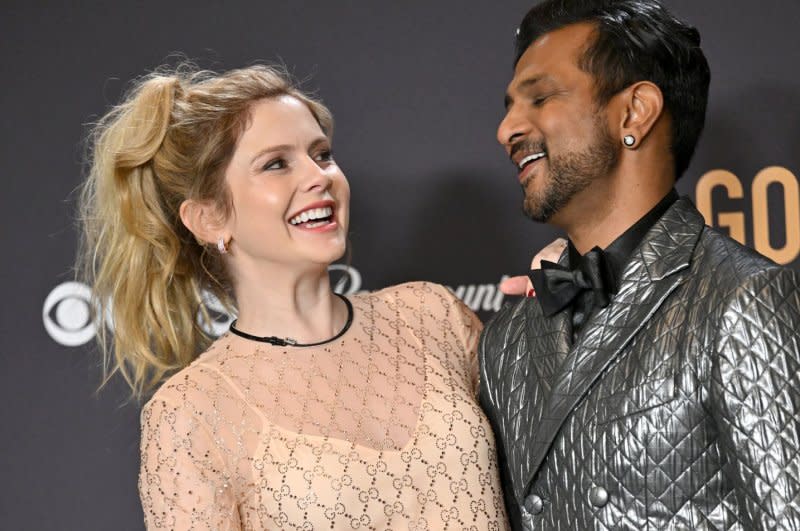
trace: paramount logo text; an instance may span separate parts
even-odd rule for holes
[[[454,288],[449,287],[454,293],[458,297],[473,311],[488,311],[495,312],[500,310],[505,295],[500,291],[499,286],[509,276],[503,276],[497,284],[477,284],[461,285]]]

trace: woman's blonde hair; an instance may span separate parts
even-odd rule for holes
[[[287,95],[306,103],[327,136],[332,135],[332,115],[323,105],[297,89],[283,70],[265,66],[254,66],[218,74],[185,65],[170,71],[162,69],[134,83],[123,102],[112,109],[94,126],[90,136],[89,173],[80,194],[80,219],[83,231],[78,265],[80,274],[93,288],[99,344],[103,353],[104,383],[115,373],[121,373],[137,399],[153,390],[166,376],[188,365],[212,340],[199,321],[211,322],[203,300],[204,290],[214,294],[227,308],[233,308],[232,286],[218,253],[208,249],[208,244],[199,242],[180,221],[179,208],[185,199],[212,200],[225,215],[230,215],[232,207],[224,176],[238,140],[248,124],[251,106],[259,100]],[[113,323],[113,337],[107,333],[107,323]]]

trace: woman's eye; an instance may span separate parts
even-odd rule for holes
[[[282,169],[286,168],[286,161],[283,159],[273,159],[266,163],[262,168],[262,170],[275,170]]]
[[[314,158],[319,162],[328,162],[333,161],[333,154],[331,150],[326,150],[321,152]]]

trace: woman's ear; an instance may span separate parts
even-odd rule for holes
[[[211,244],[216,245],[220,238],[226,242],[230,239],[224,219],[225,218],[214,203],[209,200],[204,200],[186,199],[181,205],[179,211],[180,217],[183,224],[195,237],[202,244]]]
[[[651,132],[663,113],[664,107],[663,94],[656,84],[648,81],[640,81],[625,89],[620,95],[624,109],[620,124],[621,140],[624,146],[630,149],[637,148]]]

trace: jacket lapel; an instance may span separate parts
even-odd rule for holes
[[[524,334],[518,344],[519,351],[515,356],[519,361],[500,381],[505,388],[500,394],[506,396],[509,404],[516,404],[506,409],[513,414],[505,419],[506,426],[501,431],[509,435],[502,438],[506,457],[507,467],[516,498],[521,501],[525,494],[525,488],[532,474],[530,452],[536,445],[536,427],[540,425],[552,384],[563,361],[570,351],[571,325],[571,311],[564,311],[550,318],[544,317],[539,302],[535,299],[527,299],[519,317],[525,320]]]
[[[622,276],[621,287],[609,306],[594,313],[585,326],[576,344],[566,355],[551,379],[552,385],[540,406],[528,405],[540,413],[531,426],[531,439],[527,454],[527,476],[522,491],[517,493],[521,500],[544,460],[560,428],[594,383],[683,280],[704,224],[703,218],[687,198],[677,201],[651,229],[634,252]],[[534,353],[543,346],[545,355],[555,350],[550,341],[540,335],[553,328],[563,330],[563,317],[570,321],[569,311],[565,311],[554,317],[559,324],[547,326],[529,319],[529,346]],[[532,361],[542,359],[541,355],[530,356]],[[539,314],[539,320],[549,321]]]

